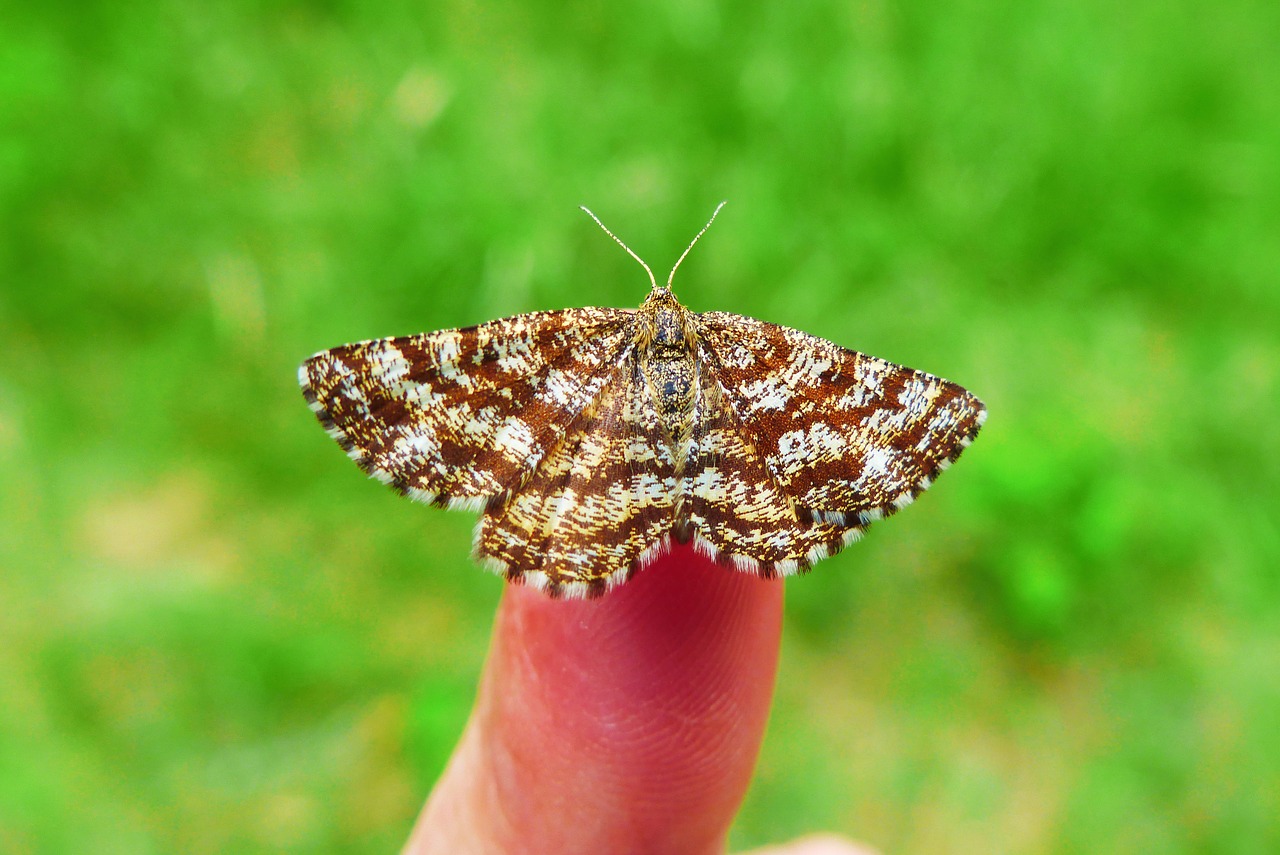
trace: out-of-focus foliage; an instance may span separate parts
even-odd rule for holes
[[[345,341],[459,325],[565,304],[637,305],[648,285],[641,271],[575,208],[586,202],[657,268],[665,269],[721,197],[732,201],[676,281],[685,305],[761,316],[963,382],[987,400],[992,415],[980,441],[922,502],[789,588],[788,627],[775,719],[734,843],[741,847],[831,827],[899,853],[1258,853],[1280,851],[1280,433],[1280,5],[1260,0],[748,3],[178,2],[8,4],[0,32],[0,850],[7,852],[383,852],[398,846],[466,717],[500,583],[469,563],[469,515],[428,511],[363,480],[314,423],[292,379],[302,356]]]

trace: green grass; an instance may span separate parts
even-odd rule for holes
[[[831,827],[898,853],[1262,853],[1280,850],[1280,454],[1280,7],[1268,2],[711,3],[327,3],[43,4],[5,11],[0,46],[0,851],[128,852],[384,852],[398,846],[465,719],[500,584],[468,562],[470,517],[414,507],[359,476],[314,424],[292,379],[301,357],[339,343],[569,305],[637,305],[647,285],[642,272],[575,208],[585,202],[656,268],[666,268],[722,197],[731,204],[682,269],[676,288],[688,307],[749,313],[961,381],[990,405],[983,438],[924,501],[790,587],[778,700],[756,783],[733,836],[740,847]]]

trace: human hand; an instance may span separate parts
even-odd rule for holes
[[[405,851],[411,855],[491,853],[712,855],[724,852],[727,831],[747,789],[763,735],[773,689],[782,620],[783,584],[719,567],[689,547],[677,547],[599,601],[557,601],[527,587],[507,586],[497,616],[492,644],[474,711],[451,761],[419,817]],[[760,851],[754,855],[875,855],[838,838],[823,835]]]

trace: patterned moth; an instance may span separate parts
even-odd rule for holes
[[[691,313],[678,302],[671,287],[676,269],[719,212],[722,202],[659,287],[649,267],[588,210],[588,214],[648,271],[652,290],[638,309],[580,308],[524,314],[467,328],[360,342],[322,351],[304,362],[298,375],[305,397],[327,431],[369,475],[422,502],[483,511],[474,538],[477,557],[511,580],[532,584],[555,596],[595,596],[622,582],[673,541],[689,543],[731,567],[768,577],[801,571],[857,539],[868,524],[909,505],[972,442],[987,414],[981,400],[952,382],[856,352],[797,330],[726,312]]]

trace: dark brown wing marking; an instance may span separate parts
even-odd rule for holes
[[[596,595],[621,582],[654,550],[662,548],[672,527],[675,486],[674,465],[636,360],[629,360],[610,374],[593,406],[574,421],[528,483],[505,502],[490,504],[477,531],[476,553],[502,573],[558,595]]]
[[[478,508],[489,498],[516,490],[529,479],[548,449],[556,447],[570,424],[591,404],[631,346],[634,313],[614,309],[586,308],[521,315],[468,328],[357,343],[318,353],[303,364],[298,375],[307,400],[328,432],[367,473],[420,501]]]
[[[733,413],[717,379],[704,372],[698,404],[694,458],[683,484],[699,546],[714,556],[739,568],[767,577],[786,575],[807,569],[813,563],[840,550],[861,535],[862,526],[810,520],[807,514],[797,515],[797,509],[768,470],[763,457]]]
[[[863,525],[907,505],[947,467],[975,437],[985,417],[985,407],[975,396],[950,381],[858,353],[803,332],[733,314],[713,312],[696,316],[703,358],[723,387],[730,408],[763,457],[770,473],[796,505],[811,512],[811,518],[846,525]]]

